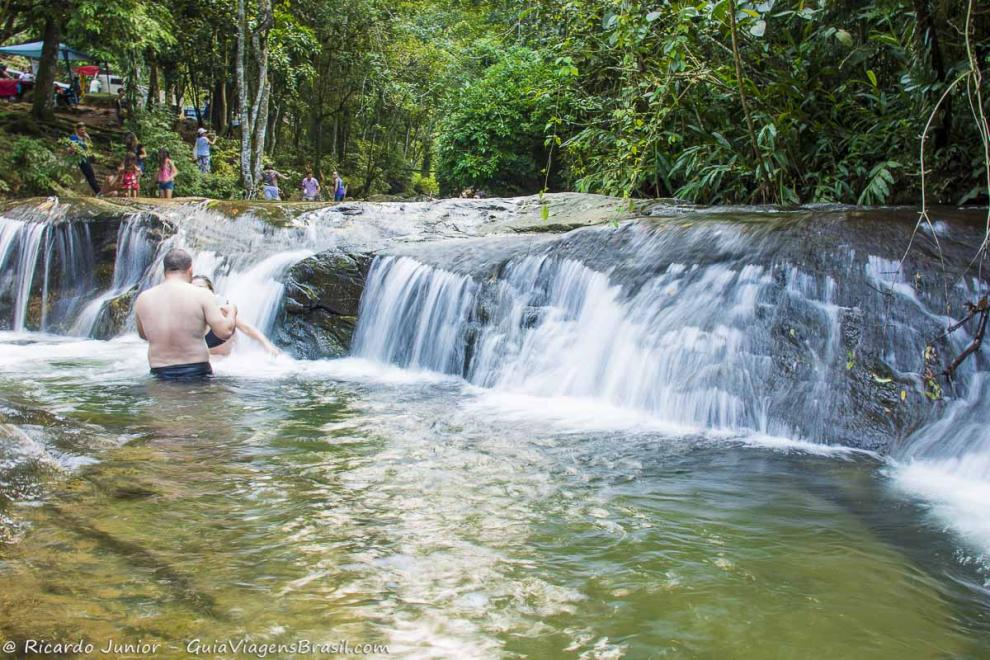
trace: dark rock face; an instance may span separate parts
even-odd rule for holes
[[[122,333],[126,328],[131,309],[139,289],[135,285],[125,292],[107,301],[104,305],[91,333],[92,337],[98,339],[110,339]]]
[[[345,254],[335,251],[328,251],[306,259],[292,267],[285,276],[285,294],[274,340],[296,357],[310,359],[340,356],[348,352],[355,327],[364,283],[373,257],[369,254]]]

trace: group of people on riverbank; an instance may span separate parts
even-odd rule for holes
[[[148,155],[146,149],[134,133],[128,133],[125,139],[125,152],[123,160],[116,170],[105,182],[107,187],[116,189],[125,197],[138,197],[140,192],[140,182],[145,173]],[[104,187],[100,184],[93,167],[92,141],[85,123],[80,122],[76,124],[74,133],[69,138],[81,172],[95,195],[99,196],[104,194]],[[176,177],[179,173],[167,149],[161,148],[158,153],[159,166],[156,179],[159,197],[171,198]]]
[[[287,178],[269,164],[264,167],[262,174],[263,195],[266,200],[281,200],[280,181]],[[306,175],[302,180],[299,187],[302,192],[303,201],[320,201],[322,195],[320,182],[313,176],[312,168],[307,168]],[[332,189],[333,201],[338,202],[343,201],[346,195],[346,183],[335,170],[332,174]]]
[[[163,259],[164,279],[162,283],[141,293],[135,303],[135,317],[139,336],[149,342],[148,357],[151,373],[162,380],[188,380],[206,378],[212,375],[211,357],[222,357],[230,354],[239,333],[256,340],[272,357],[281,353],[259,330],[239,316],[237,306],[229,303],[219,304],[211,281],[206,275],[193,275],[193,261],[191,255],[183,249],[171,249]]]
[[[141,180],[146,173],[145,165],[148,157],[147,150],[132,131],[125,137],[125,154],[115,173],[106,180],[107,188],[112,189],[126,197],[139,197]],[[85,123],[78,122],[70,139],[74,154],[78,159],[78,166],[94,194],[100,196],[104,194],[104,188],[97,178],[93,165],[94,158],[91,138]],[[160,148],[157,155],[158,168],[155,181],[158,197],[172,199],[179,170],[167,149]],[[201,173],[210,174],[212,162],[212,147],[216,141],[216,136],[211,137],[206,129],[199,127],[193,150],[193,157]],[[280,182],[288,178],[266,163],[262,173],[262,192],[265,200],[276,201],[281,200]],[[306,175],[298,185],[304,201],[320,201],[322,197],[320,182],[314,176],[311,168],[307,168]],[[332,197],[335,202],[343,201],[346,196],[346,183],[335,170],[332,175]]]

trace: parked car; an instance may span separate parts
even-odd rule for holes
[[[185,118],[196,119],[196,108],[192,106],[188,106],[183,109],[183,115]],[[208,107],[204,105],[205,106],[199,110],[202,118],[207,119]]]
[[[118,94],[118,90],[125,86],[125,80],[119,76],[111,74],[105,71],[101,71],[93,78],[99,81],[100,85],[100,93],[114,95]]]

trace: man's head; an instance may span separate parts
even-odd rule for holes
[[[192,258],[189,253],[180,248],[176,248],[169,251],[165,256],[163,262],[165,277],[180,277],[191,283],[192,277]]]
[[[76,133],[83,136],[86,132],[86,124],[82,122],[77,122],[75,126]]]
[[[204,128],[200,127],[197,131],[198,135],[203,136],[207,134],[207,130]]]

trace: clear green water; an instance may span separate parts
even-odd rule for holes
[[[990,611],[978,562],[917,505],[889,488],[880,461],[870,456],[755,445],[734,439],[625,427],[593,411],[600,424],[555,421],[548,402],[531,402],[523,413],[457,381],[417,376],[358,362],[221,365],[216,381],[200,386],[165,386],[147,379],[137,341],[24,343],[10,335],[0,338],[0,398],[18,430],[2,427],[8,455],[20,431],[65,463],[81,452],[99,461],[59,470],[43,468],[44,493],[6,507],[17,538],[0,547],[0,638],[9,639],[161,641],[163,656],[180,656],[188,641],[247,637],[258,642],[333,641],[384,643],[398,657],[990,658]],[[44,427],[22,417],[25,410],[55,412],[63,421]]]

